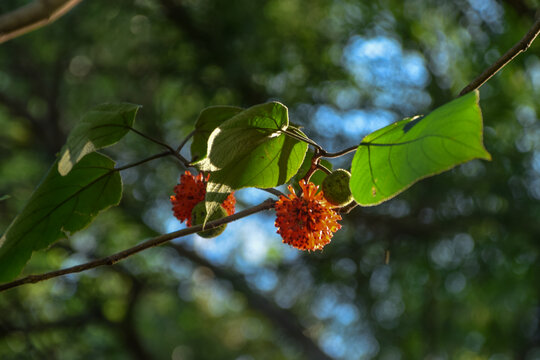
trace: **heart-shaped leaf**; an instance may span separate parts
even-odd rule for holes
[[[286,183],[293,175],[297,173],[304,159],[307,148],[307,143],[300,141],[285,134],[289,124],[287,107],[279,103],[273,102],[252,107],[227,120],[213,131],[209,138],[208,144],[209,148],[207,158],[196,164],[202,169],[211,172],[206,194],[207,218],[213,213],[226,198],[231,191],[246,187],[268,188]]]
[[[27,205],[11,224],[0,239],[0,281],[4,282],[12,279],[18,275],[34,251],[45,248],[54,242],[87,226],[95,217],[98,213],[113,205],[117,205],[121,199],[122,185],[119,173],[114,170],[114,162],[106,156],[94,152],[81,159],[66,176],[61,176],[57,169],[58,164],[55,162],[44,179],[32,195]]]
[[[208,153],[207,157],[193,164],[201,170],[206,171],[216,171],[220,170],[229,164],[247,156],[258,146],[267,142],[271,142],[273,138],[278,137],[288,126],[288,110],[283,104],[276,102],[272,102],[254,106],[241,112],[223,123],[214,130],[209,137],[208,142]]]
[[[404,119],[367,135],[362,141],[352,162],[350,188],[355,199],[360,205],[371,206],[379,204],[392,198],[423,178],[437,174],[450,169],[457,165],[476,158],[490,160],[491,156],[483,146],[483,129],[481,112],[478,102],[478,91],[474,91],[438,108],[427,116]]]

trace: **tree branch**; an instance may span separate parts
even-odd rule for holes
[[[502,56],[492,65],[463,89],[459,94],[460,97],[480,87],[506,65],[522,52],[527,50],[535,39],[540,33],[540,17],[538,17],[532,27],[522,39]]]
[[[4,42],[53,22],[62,16],[83,0],[36,0],[31,3],[0,16],[0,43]]]
[[[492,65],[463,89],[459,95],[461,96],[480,87],[501,69],[518,55],[527,50],[535,39],[540,33],[540,18],[539,16],[531,28],[523,38]],[[340,157],[356,150],[360,146],[366,145],[379,146],[385,146],[390,144],[385,144],[363,143],[363,142],[358,145],[351,147],[345,149],[334,153],[328,152],[321,148],[318,148],[320,157],[329,158],[335,158]],[[291,135],[288,132],[287,135]]]
[[[158,246],[171,240],[198,232],[204,229],[202,225],[197,225],[189,228],[158,236],[145,241],[133,247],[108,256],[85,263],[67,268],[36,275],[30,275],[17,280],[0,285],[0,292],[29,283],[36,283],[68,274],[82,272],[94,268],[106,265],[112,265],[133,255],[149,248]],[[204,230],[212,229],[219,226],[274,207],[275,200],[268,199],[260,204],[232,215],[216,220],[207,223]]]

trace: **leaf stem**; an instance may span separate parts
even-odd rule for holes
[[[203,225],[201,224],[152,238],[141,243],[135,246],[108,256],[78,265],[59,270],[49,272],[35,275],[31,275],[6,283],[0,285],[0,292],[26,284],[39,282],[69,274],[82,272],[90,269],[106,265],[112,265],[131,256],[149,248],[158,246],[174,239],[196,233],[202,230]],[[275,200],[269,198],[260,204],[237,213],[223,218],[206,223],[205,230],[209,230],[224,224],[246,217],[255,213],[274,208]]]
[[[141,160],[137,162],[125,165],[114,169],[116,171],[122,171],[142,164],[156,159],[170,155],[174,154],[170,152],[172,151],[165,151],[160,153],[159,153]]]
[[[180,153],[180,152],[190,138],[195,134],[196,130],[193,130],[187,135],[177,148],[176,151],[176,153]]]
[[[311,177],[317,169],[321,156],[321,152],[323,152],[322,148],[316,148],[313,156],[311,160],[311,164],[310,167],[306,173],[303,178],[304,181],[309,182]]]
[[[358,144],[360,145],[356,145],[345,149],[334,153],[326,152],[327,151],[321,149],[321,157],[330,158],[335,158],[340,157],[354,151],[356,151],[359,146],[363,145],[363,143]]]
[[[381,147],[388,146],[394,146],[410,144],[411,143],[415,141],[404,141],[406,142],[392,143],[384,144],[384,143],[362,142],[359,144],[334,153],[330,153],[323,150],[321,150],[320,155],[320,157],[331,158],[337,158],[357,150],[359,146],[377,146]]]
[[[333,172],[327,168],[319,162],[319,163],[316,164],[316,168],[324,172],[329,175],[330,174]]]
[[[282,130],[283,133],[297,140],[305,142],[313,146],[317,149],[322,150],[322,147],[312,140],[306,137],[301,136],[298,134],[291,132],[287,130]]]
[[[540,33],[540,17],[538,17],[533,25],[527,33],[523,37],[523,38],[504,54],[493,64],[489,67],[463,89],[459,94],[460,97],[480,87],[500,70],[522,52],[527,50],[535,39]]]
[[[349,214],[353,209],[359,205],[356,201],[353,200],[348,204],[338,209],[338,212],[344,214]]]
[[[128,126],[129,129],[140,136],[165,148],[169,150],[169,152],[179,159],[186,168],[189,167],[189,162],[181,155],[176,151],[169,145],[160,140],[154,138],[135,129],[136,128],[130,127]]]

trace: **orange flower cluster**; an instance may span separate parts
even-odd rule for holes
[[[324,198],[322,192],[317,193],[318,188],[315,184],[301,180],[299,184],[303,191],[300,197],[295,194],[293,188],[289,185],[288,189],[292,193],[287,197],[283,196],[275,203],[276,217],[275,225],[278,229],[277,232],[282,236],[283,242],[301,250],[321,250],[324,246],[330,242],[334,232],[340,229],[341,225],[336,222],[342,218]]]
[[[210,175],[208,174],[205,179],[201,173],[194,177],[188,170],[180,176],[180,182],[174,189],[175,194],[170,197],[173,212],[175,217],[182,222],[185,221],[188,227],[192,225],[191,218],[192,211],[196,204],[204,200],[206,192],[206,186]],[[229,216],[230,215],[234,214],[236,201],[233,191],[222,204]]]

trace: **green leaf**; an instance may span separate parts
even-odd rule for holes
[[[119,141],[129,130],[132,126],[137,112],[141,106],[139,105],[124,103],[118,104],[103,104],[96,107],[85,114],[80,122],[72,130],[62,151],[58,163],[58,171],[63,176],[67,175],[76,163],[81,160],[84,156],[99,149],[112,145]]]
[[[301,165],[307,150],[307,144],[284,135],[277,137],[272,139],[274,140],[257,148],[252,157],[247,157],[219,171],[211,173],[207,186],[205,199],[206,203],[207,213],[211,214],[217,210],[220,205],[232,191],[243,188],[248,187],[271,188],[286,183],[298,170]],[[256,154],[268,153],[268,158],[260,156]]]
[[[117,205],[121,199],[122,185],[119,173],[114,170],[114,162],[104,155],[97,153],[91,153],[79,161],[68,175],[62,177],[58,172],[55,162],[44,179],[32,195],[28,203],[18,216],[11,224],[0,239],[0,282],[9,281],[18,275],[30,257],[32,252],[45,248],[54,242],[86,227],[95,217],[98,213],[113,205]]]
[[[209,139],[209,153],[207,158],[197,164],[205,170],[212,170],[207,187],[206,198],[207,218],[212,214],[233,190],[249,187],[269,188],[286,183],[299,169],[304,159],[307,149],[306,143],[287,136],[283,132],[288,128],[288,115],[287,108],[282,104],[276,102],[255,106],[242,112],[225,122],[213,131]]]
[[[244,110],[238,107],[226,106],[213,106],[202,110],[195,124],[195,130],[191,147],[191,151],[192,159],[197,160],[203,159],[207,153],[207,145],[208,139],[213,130],[227,120]]]
[[[216,171],[220,170],[229,164],[235,162],[244,157],[249,156],[252,151],[261,145],[270,142],[288,128],[288,111],[286,107],[280,103],[276,102],[272,102],[254,106],[240,113],[226,121],[215,129],[208,138],[208,153],[207,157],[193,164],[201,170],[206,171]]]
[[[371,206],[379,204],[392,198],[423,178],[437,174],[450,169],[457,165],[477,158],[490,160],[491,156],[484,147],[481,110],[478,104],[478,91],[474,91],[438,108],[427,116],[404,119],[366,136],[362,141],[352,162],[350,188],[355,199],[360,205]]]
[[[12,196],[8,195],[2,195],[4,196],[0,196],[0,202],[3,201],[4,201],[10,198]]]

